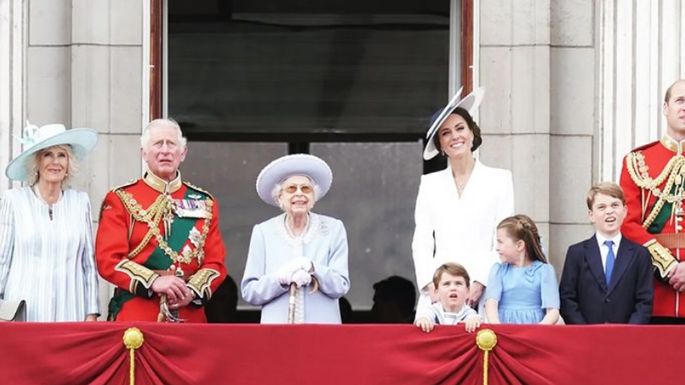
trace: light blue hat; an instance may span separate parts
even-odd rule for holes
[[[321,159],[313,155],[307,154],[294,154],[281,157],[271,162],[260,171],[256,181],[256,187],[259,197],[268,204],[278,206],[278,202],[274,201],[272,194],[274,187],[291,176],[300,175],[309,177],[320,189],[317,198],[317,200],[322,198],[329,190],[332,183],[332,172],[328,164]]]
[[[41,150],[58,145],[70,145],[75,157],[81,161],[95,146],[97,142],[97,131],[90,128],[75,128],[67,130],[63,124],[50,124],[38,127],[27,122],[27,126],[23,129],[23,137],[21,140],[24,147],[24,151],[12,160],[8,165],[5,171],[8,178],[15,180],[26,180],[28,176],[27,161],[36,153]]]

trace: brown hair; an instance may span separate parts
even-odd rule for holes
[[[625,196],[623,191],[620,186],[612,182],[600,182],[600,183],[593,185],[589,190],[586,197],[586,203],[589,210],[591,210],[595,200],[597,194],[602,194],[618,199],[625,205]]]
[[[448,273],[454,276],[461,277],[465,280],[467,289],[470,285],[470,278],[468,273],[465,268],[461,265],[456,263],[446,263],[437,268],[433,276],[433,282],[436,288],[438,287],[441,278],[444,273]]]
[[[538,230],[533,220],[529,217],[523,214],[519,214],[504,219],[498,224],[497,229],[504,229],[510,237],[517,241],[522,240],[525,244],[525,249],[527,257],[547,264],[547,259],[542,250],[541,242]]]
[[[458,107],[453,110],[451,114],[455,114],[461,116],[465,121],[469,130],[473,133],[474,137],[472,146],[471,151],[475,151],[482,143],[481,131],[479,127],[470,114],[467,110],[461,107]],[[435,147],[442,155],[442,150],[440,146],[439,127],[438,130],[433,137],[433,142]]]

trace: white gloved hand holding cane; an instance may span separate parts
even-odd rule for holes
[[[313,271],[313,262],[308,258],[302,256],[300,257],[294,258],[287,262],[277,273],[278,280],[281,285],[286,286],[292,283],[296,283],[298,287],[305,286],[311,282],[311,274]],[[308,279],[304,276],[308,276]]]

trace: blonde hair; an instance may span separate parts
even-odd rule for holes
[[[433,282],[436,288],[439,286],[439,283],[442,276],[445,273],[451,274],[451,275],[464,278],[467,288],[470,287],[470,278],[468,273],[466,269],[462,265],[455,263],[446,263],[437,268],[433,276]]]
[[[525,243],[525,250],[528,257],[534,260],[538,260],[544,263],[547,263],[547,259],[543,253],[539,233],[537,227],[531,218],[523,214],[519,214],[504,219],[498,224],[497,229],[504,229],[510,237],[516,241],[521,240]]]
[[[588,192],[586,198],[586,203],[589,210],[591,210],[595,200],[597,194],[602,194],[618,199],[625,205],[625,196],[622,188],[618,185],[612,182],[602,182],[592,186]]]
[[[72,177],[77,175],[80,167],[76,158],[70,145],[64,144],[66,145],[56,145],[38,151],[28,158],[27,163],[27,181],[30,185],[34,185],[39,181],[40,177],[39,171],[40,167],[40,156],[45,152],[51,149],[56,148],[64,150],[67,154],[68,163],[67,170],[64,180],[62,182],[62,186],[69,186]]]

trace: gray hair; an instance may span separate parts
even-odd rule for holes
[[[280,207],[279,197],[283,189],[283,183],[288,179],[294,176],[298,176],[301,174],[294,174],[288,176],[279,182],[280,183],[275,184],[271,192],[271,196],[275,204]],[[306,175],[300,175],[307,178],[312,186],[313,187],[314,203],[317,202],[321,191],[320,187],[313,179]]]
[[[29,185],[33,185],[37,183],[40,177],[39,173],[40,165],[40,156],[46,151],[52,148],[64,149],[67,154],[68,162],[67,172],[63,181],[62,182],[62,186],[69,186],[72,177],[78,174],[80,168],[77,160],[70,145],[65,144],[63,145],[55,145],[38,151],[27,159],[27,181]]]
[[[187,144],[187,139],[184,137],[180,126],[174,119],[169,118],[167,119],[156,119],[151,121],[144,129],[140,139],[141,144],[141,148],[145,149],[149,143],[150,137],[150,132],[152,128],[157,127],[169,126],[176,129],[179,143],[182,148],[185,148]]]

